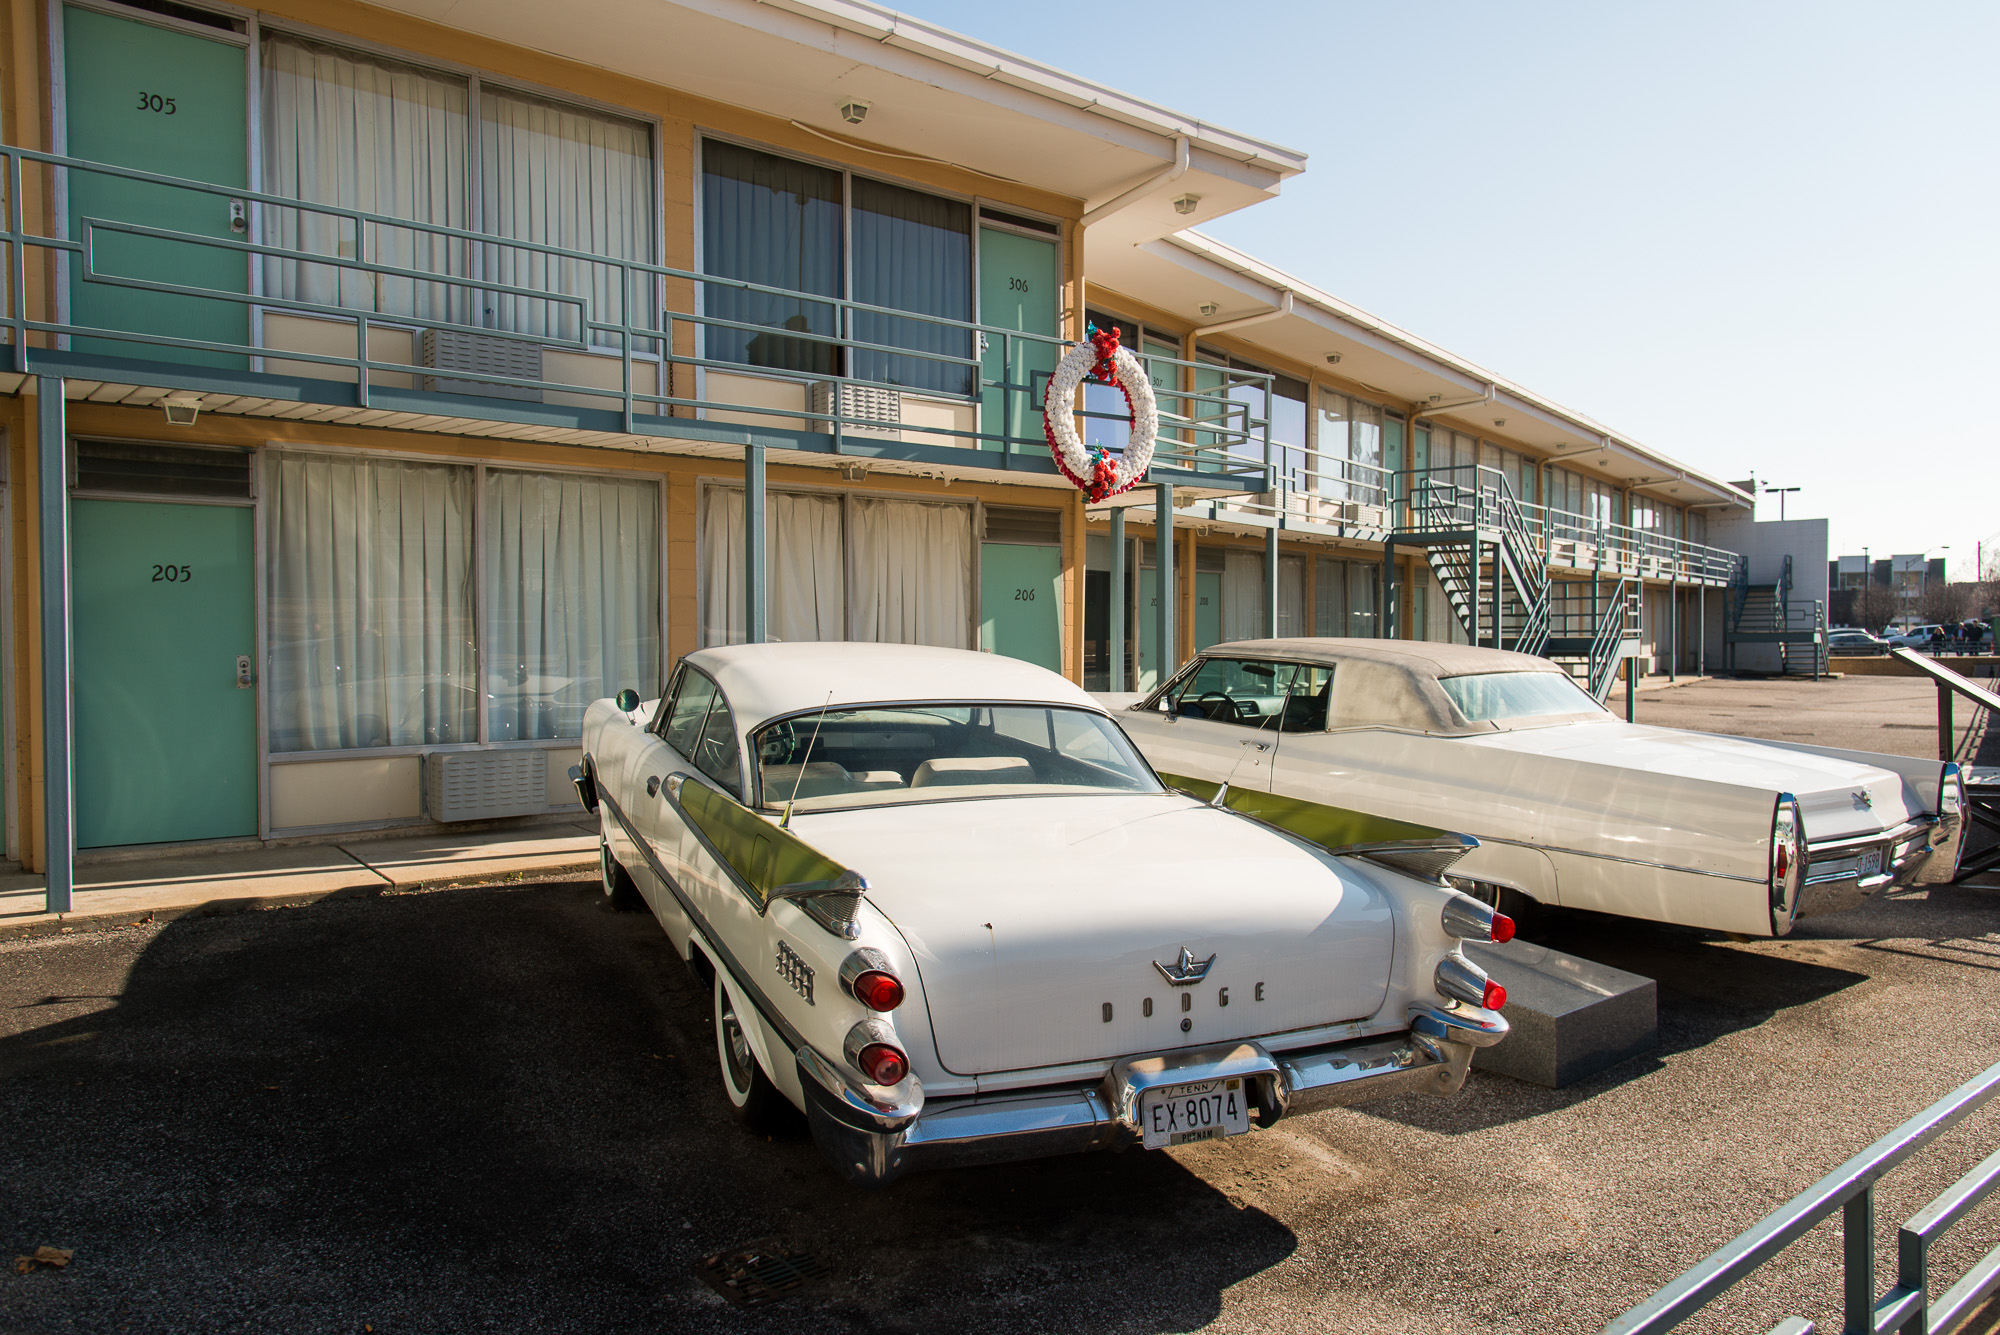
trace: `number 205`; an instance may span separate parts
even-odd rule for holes
[[[190,582],[192,578],[191,569],[188,565],[153,564],[151,582]]]

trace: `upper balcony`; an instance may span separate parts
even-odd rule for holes
[[[1392,535],[1423,537],[1476,533],[1485,542],[1510,524],[1526,535],[1551,570],[1719,587],[1730,584],[1742,560],[1736,552],[1561,509],[1518,500],[1501,470],[1479,465],[1394,470],[1337,458],[1278,470],[1279,490],[1256,498],[1219,500],[1206,505],[1210,518],[1225,519],[1236,513],[1299,531],[1378,542]]]
[[[849,460],[879,471],[977,477],[1065,487],[1044,439],[1042,394],[1068,342],[1047,334],[798,288],[772,286],[636,260],[1,145],[6,202],[8,366],[0,390],[17,393],[28,376],[64,376],[70,397],[151,407],[173,399],[199,411],[729,458],[760,445],[777,461]],[[1235,372],[1220,387],[1198,379],[1196,364],[1148,355],[1162,423],[1151,479],[1204,498],[1262,493],[1269,487],[1271,376]],[[1114,391],[1085,392],[1085,442],[1122,444],[1126,417]],[[23,222],[45,200],[60,224],[38,231]]]

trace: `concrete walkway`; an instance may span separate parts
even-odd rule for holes
[[[408,893],[426,888],[531,879],[545,881],[597,875],[597,831],[594,823],[582,819],[512,830],[389,838],[364,836],[337,843],[128,857],[79,865],[72,912],[63,916],[44,913],[45,879],[38,873],[0,874],[0,939],[106,928],[183,916],[300,905],[331,897]]]

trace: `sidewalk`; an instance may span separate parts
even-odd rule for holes
[[[45,914],[45,879],[38,873],[0,874],[0,940],[117,926],[176,917],[300,905],[335,896],[370,896],[439,886],[597,876],[597,833],[595,823],[580,819],[521,830],[388,838],[362,836],[332,844],[192,853],[163,852],[156,857],[79,865],[71,914]]]

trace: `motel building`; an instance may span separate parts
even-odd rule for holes
[[[1275,199],[1306,158],[857,0],[573,0],[568,5],[280,0],[257,10],[211,0],[4,0],[5,353],[0,376],[6,856],[67,890],[73,857],[111,848],[315,836],[567,813],[585,706],[626,686],[655,696],[680,657],[702,646],[759,639],[896,641],[974,648],[1042,663],[1095,690],[1144,689],[1207,644],[1274,633],[1468,640],[1566,657],[1603,697],[1621,672],[1690,672],[1719,657],[1742,564],[1709,530],[1749,521],[1750,497],[1201,234],[1204,222]],[[1152,379],[1163,423],[1146,483],[1097,506],[1056,470],[1043,431],[1047,374],[1090,325],[1116,329]],[[1086,441],[1118,446],[1130,428],[1117,390],[1092,384],[1079,404]]]

